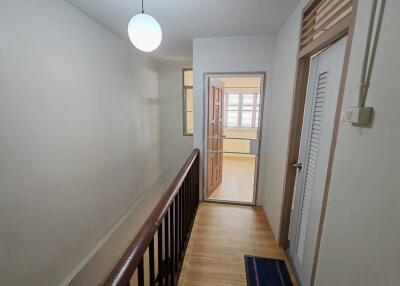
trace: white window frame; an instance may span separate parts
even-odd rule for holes
[[[187,109],[187,92],[188,90],[192,90],[194,93],[193,86],[187,85],[185,85],[185,71],[192,71],[192,69],[190,68],[185,68],[183,69],[182,70],[182,83],[183,103],[183,135],[186,136],[193,136],[193,129],[192,132],[188,132],[187,125],[187,115],[190,111],[192,114],[192,119],[193,117],[193,110],[189,111]],[[191,99],[194,100],[194,99],[195,98]],[[193,123],[193,118],[192,121]]]
[[[234,130],[235,129],[254,129],[258,128],[258,121],[256,120],[257,106],[257,99],[260,98],[260,93],[258,92],[233,91],[227,91],[225,92],[224,101],[225,105],[224,110],[224,128],[229,130],[230,129]],[[252,122],[250,127],[247,126],[245,127],[242,126],[243,101],[243,95],[245,94],[247,95],[252,94],[253,96],[253,107],[251,111],[252,113]],[[238,113],[237,123],[235,127],[229,126],[228,125],[228,108],[229,94],[237,94],[239,95],[238,102],[238,109],[237,113]],[[258,111],[260,115],[260,105]],[[261,101],[258,102],[261,103]]]

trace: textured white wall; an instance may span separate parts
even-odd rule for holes
[[[160,116],[161,154],[162,170],[167,180],[175,177],[178,171],[182,166],[184,162],[193,149],[193,136],[183,136],[183,102],[182,79],[182,68],[192,68],[192,62],[164,62],[159,64],[157,69],[159,82]]]
[[[235,37],[203,38],[194,39],[193,44],[193,59],[194,81],[194,134],[193,143],[195,148],[199,148],[203,153],[203,119],[203,103],[203,79],[204,73],[211,72],[249,72],[262,71],[267,72],[266,89],[265,93],[266,97],[264,107],[268,105],[269,99],[271,92],[271,79],[273,70],[275,51],[276,35],[263,35],[261,36]],[[265,153],[265,139],[261,146],[260,176],[259,193],[258,197],[261,198],[263,189],[262,182]],[[264,137],[265,135],[266,123],[263,126]]]
[[[128,45],[63,1],[38,1],[4,0],[0,3],[0,235],[0,285],[58,285],[86,259],[115,224],[154,183],[160,172],[160,152],[158,90],[157,75],[154,64],[136,52]],[[96,275],[104,275],[101,268]]]

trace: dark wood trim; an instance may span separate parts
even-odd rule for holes
[[[287,158],[284,183],[284,193],[281,214],[280,230],[278,239],[280,244],[284,249],[288,248],[288,240],[292,203],[297,169],[292,167],[292,165],[298,162],[299,151],[303,121],[304,106],[306,97],[304,96],[294,96],[292,103],[292,112],[290,124],[290,129]],[[309,68],[310,62],[310,57],[306,57],[299,60],[297,70],[298,76],[296,77],[295,88],[295,94],[306,94]]]
[[[303,123],[304,105],[307,91],[308,71],[311,57],[344,36],[348,35],[346,51],[344,64],[340,86],[340,90],[335,119],[330,158],[328,164],[328,171],[324,195],[324,199],[317,239],[316,257],[314,258],[313,273],[312,279],[315,279],[315,272],[318,259],[318,255],[323,223],[330,180],[331,176],[332,166],[337,137],[337,132],[339,124],[341,107],[345,85],[348,65],[351,49],[352,38],[356,17],[357,0],[353,0],[353,9],[349,17],[347,16],[340,21],[306,48],[300,49],[302,27],[300,27],[298,60],[297,65],[293,100],[288,144],[288,150],[286,162],[283,197],[279,234],[279,243],[285,250],[288,246],[288,239],[292,201],[296,176],[296,170],[291,166],[298,161],[301,133]],[[322,0],[312,0],[304,7],[302,15],[302,23],[306,12],[322,2]]]
[[[287,153],[285,169],[284,185],[281,210],[279,234],[277,239],[280,246],[287,250],[289,242],[288,239],[289,234],[290,220],[294,188],[296,174],[296,170],[292,168],[293,164],[297,163],[299,150],[299,145],[301,133],[305,100],[305,96],[297,96],[306,93],[308,77],[303,75],[308,75],[310,59],[309,57],[301,59],[299,55],[301,46],[301,41],[302,25],[306,8],[314,2],[313,0],[302,10],[301,20],[299,29],[298,52],[298,58],[296,66],[296,71],[294,87],[294,93],[292,99],[292,107],[289,131]]]
[[[139,231],[105,281],[103,285],[128,285],[135,271],[143,260],[143,256],[148,248],[167,214],[178,193],[184,196],[185,200],[184,205],[189,207],[184,207],[185,213],[185,228],[184,235],[188,235],[184,239],[184,244],[187,245],[190,234],[186,230],[190,231],[196,213],[198,202],[198,197],[191,195],[191,191],[196,194],[198,193],[199,152],[196,148],[190,155],[176,177],[171,184],[151,214],[142,226]],[[186,177],[190,177],[191,182],[186,181]],[[167,269],[163,269],[164,274],[168,274]],[[168,220],[163,222],[168,224]]]

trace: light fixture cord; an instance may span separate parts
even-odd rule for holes
[[[145,0],[142,0],[142,13],[144,13],[144,6],[143,1]]]

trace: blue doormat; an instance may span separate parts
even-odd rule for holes
[[[245,261],[247,281],[247,286],[293,286],[285,263],[283,260],[267,258],[245,255]]]

